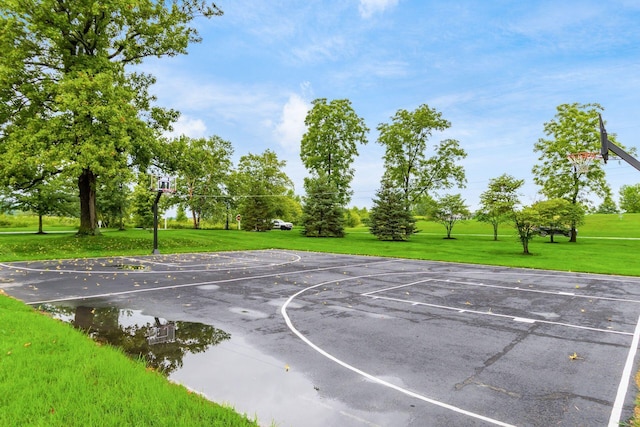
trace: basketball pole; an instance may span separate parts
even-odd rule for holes
[[[609,140],[607,134],[601,115],[599,114],[600,137],[601,139],[601,154],[604,162],[606,165],[608,158],[608,154],[610,150],[612,152],[633,167],[639,171],[640,171],[640,161],[639,161],[621,148]]]
[[[153,206],[154,222],[154,236],[153,249],[152,254],[159,254],[158,245],[158,203],[161,197],[163,192],[162,190],[158,190],[155,199]]]

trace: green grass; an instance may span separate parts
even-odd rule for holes
[[[11,298],[0,294],[0,426],[120,426],[124,425],[165,426],[253,426],[257,424],[227,408],[211,402],[179,385],[170,383],[159,373],[145,368],[143,362],[130,360],[121,351],[107,346],[101,347],[66,323],[55,321]]]
[[[284,249],[406,258],[583,272],[640,276],[636,253],[640,253],[640,214],[626,214],[621,218],[617,215],[590,215],[579,230],[578,242],[570,244],[564,236],[556,237],[557,243],[550,244],[548,238],[536,237],[530,244],[531,255],[522,255],[522,248],[510,226],[505,223],[499,228],[499,241],[492,241],[492,226],[475,221],[466,221],[455,225],[452,235],[454,240],[443,239],[445,232],[443,225],[425,221],[418,221],[419,233],[412,236],[408,242],[380,242],[363,227],[347,230],[347,236],[342,239],[303,237],[298,230],[288,231],[275,230],[261,233],[232,230],[159,230],[159,248],[162,253],[173,253],[268,249]],[[54,234],[40,235],[22,234],[14,235],[0,234],[0,261],[7,261],[150,254],[153,246],[153,234],[147,230],[104,230],[101,236],[79,238],[71,234]]]

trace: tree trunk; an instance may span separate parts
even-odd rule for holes
[[[198,229],[198,222],[196,212],[194,208],[191,209],[192,214],[192,218],[193,224],[194,229]]]
[[[100,233],[97,229],[96,204],[96,196],[95,192],[96,188],[96,176],[90,169],[84,169],[78,179],[78,183],[80,202],[80,227],[77,234],[81,236],[88,235],[96,235]]]
[[[572,225],[570,233],[570,238],[569,242],[577,242],[577,231],[575,227],[575,226]]]
[[[493,223],[494,237],[494,241],[497,241],[498,239],[498,225],[496,222],[494,225]]]
[[[43,216],[44,215],[40,214],[38,216],[39,219],[38,223],[38,233],[36,234],[44,234],[43,229]]]

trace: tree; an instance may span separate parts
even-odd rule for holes
[[[104,177],[100,181],[99,191],[96,195],[97,214],[105,226],[109,227],[117,223],[119,230],[124,230],[124,220],[131,202],[130,198],[131,192],[129,185],[132,180],[132,175],[129,170],[123,170],[113,176]]]
[[[605,197],[601,204],[598,207],[595,212],[595,213],[602,214],[607,214],[618,213],[619,211],[617,206],[615,202],[612,198],[613,197]]]
[[[436,221],[444,225],[447,233],[446,239],[451,239],[451,232],[455,223],[470,216],[470,212],[460,194],[453,195],[445,195],[436,199],[436,202],[431,213],[431,217]]]
[[[550,236],[550,242],[554,244],[554,234],[571,234],[571,228],[583,223],[585,214],[584,210],[580,204],[573,204],[564,199],[557,198],[549,200],[537,202],[531,207],[538,212],[539,219],[538,226],[539,233]]]
[[[70,183],[59,176],[54,176],[45,181],[40,182],[29,188],[22,190],[11,192],[7,192],[7,198],[4,199],[8,209],[18,209],[24,211],[30,211],[38,215],[38,234],[44,234],[43,223],[43,217],[47,215],[57,215],[77,217],[78,213],[74,206],[75,199],[69,191]]]
[[[232,165],[231,157],[233,150],[231,143],[217,136],[206,138],[192,138],[181,136],[171,142],[170,147],[176,157],[175,169],[177,173],[177,200],[191,211],[194,230],[200,228],[200,222],[203,217],[212,217],[215,212],[226,212],[225,196],[226,184]]]
[[[177,117],[177,112],[153,106],[155,99],[148,91],[155,79],[150,75],[128,70],[141,64],[145,58],[171,56],[186,53],[188,44],[201,41],[192,22],[198,16],[210,17],[223,14],[215,4],[207,5],[202,0],[183,0],[170,4],[151,0],[96,2],[82,2],[67,0],[4,0],[0,7],[0,71],[0,151],[4,154],[0,169],[0,182],[21,189],[28,188],[55,175],[73,177],[77,182],[80,205],[80,235],[97,234],[96,192],[99,176],[136,166],[144,171],[153,157],[160,132],[167,129]]]
[[[633,185],[624,185],[619,189],[620,197],[620,208],[624,211],[628,213],[635,213],[640,212],[640,184]]]
[[[254,230],[263,231],[271,229],[271,220],[276,217],[280,207],[280,200],[293,192],[293,183],[283,170],[286,165],[286,161],[279,161],[275,152],[268,149],[261,154],[257,155],[250,153],[240,158],[237,169],[231,174],[229,187],[232,191],[233,196],[240,199],[239,206],[243,220],[243,225],[246,230]]]
[[[611,196],[611,190],[605,179],[605,172],[600,162],[594,162],[586,173],[574,168],[567,157],[570,153],[585,152],[600,152],[599,120],[598,113],[603,110],[599,104],[582,104],[574,103],[557,106],[557,113],[554,119],[549,122],[545,123],[544,130],[549,139],[540,138],[534,146],[534,152],[540,153],[539,162],[533,168],[534,182],[542,187],[541,193],[549,199],[563,198],[575,205],[579,203],[588,204],[587,193],[594,193],[598,196],[604,198]],[[570,242],[576,242],[576,224],[572,224]],[[613,135],[609,135],[611,141],[616,143]]]
[[[381,184],[381,188],[376,192],[369,218],[369,231],[380,240],[404,241],[409,239],[412,234],[415,233],[415,220],[409,209],[407,209],[407,202],[401,190],[393,187],[389,181],[383,180]]]
[[[412,210],[414,215],[419,216],[428,217],[433,208],[435,204],[435,200],[429,194],[424,194],[415,201],[412,205]]]
[[[426,105],[422,105],[412,112],[402,109],[396,112],[390,124],[384,123],[378,125],[379,136],[377,142],[385,147],[384,164],[384,177],[395,186],[402,189],[408,208],[412,208],[422,196],[434,189],[447,189],[455,186],[463,187],[466,181],[464,167],[455,163],[466,157],[466,153],[459,145],[458,141],[451,139],[446,139],[435,145],[433,155],[428,157],[428,143],[433,131],[444,131],[451,126],[450,122],[442,118],[442,114]]]
[[[524,180],[519,180],[507,174],[504,174],[489,181],[488,189],[480,195],[480,208],[476,215],[477,219],[482,222],[489,222],[493,227],[494,242],[498,240],[498,227],[500,223],[505,222],[511,219],[511,214],[515,206],[520,203],[517,192],[520,187],[524,184]]]
[[[303,164],[315,178],[324,175],[334,185],[339,195],[338,202],[343,207],[347,205],[351,198],[350,184],[355,173],[351,166],[358,153],[357,144],[367,144],[366,135],[369,131],[363,119],[356,114],[349,100],[345,99],[333,100],[328,103],[324,97],[313,101],[313,106],[305,118],[306,132],[302,137],[300,155]]]
[[[306,195],[303,199],[303,211],[302,222],[303,228],[302,235],[309,237],[344,237],[344,209],[341,205],[335,182],[331,181],[328,176],[322,174],[317,177],[306,178],[304,183]]]
[[[529,207],[525,207],[519,210],[514,210],[513,215],[514,224],[518,234],[519,241],[521,242],[523,249],[523,254],[528,255],[530,254],[529,249],[529,243],[537,234],[537,226],[540,220],[539,213],[535,208]]]

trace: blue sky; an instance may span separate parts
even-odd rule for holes
[[[357,114],[364,118],[370,130],[368,145],[359,147],[360,154],[355,163],[352,205],[370,207],[381,177],[383,148],[377,142],[377,124],[388,121],[398,109],[412,110],[424,103],[438,110],[453,125],[446,132],[433,134],[433,144],[448,137],[458,140],[469,156],[463,161],[468,181],[465,189],[450,189],[448,193],[461,193],[473,210],[491,178],[507,173],[526,181],[521,199],[526,205],[540,199],[530,171],[538,157],[533,151],[533,144],[544,135],[543,124],[554,117],[558,104],[599,102],[603,107],[607,128],[626,147],[640,147],[640,1],[533,1],[333,0],[313,1],[215,0],[225,12],[224,16],[196,21],[204,42],[190,46],[189,55],[146,62],[144,68],[158,78],[153,90],[160,104],[183,112],[174,133],[197,137],[217,135],[232,142],[235,149],[234,160],[249,152],[257,154],[270,147],[287,164],[286,171],[295,184],[297,194],[303,194],[303,178],[308,175],[299,158],[299,147],[304,128],[304,118],[313,98],[349,99]],[[640,173],[624,163],[610,162],[605,169],[616,198],[620,185],[640,183]]]

